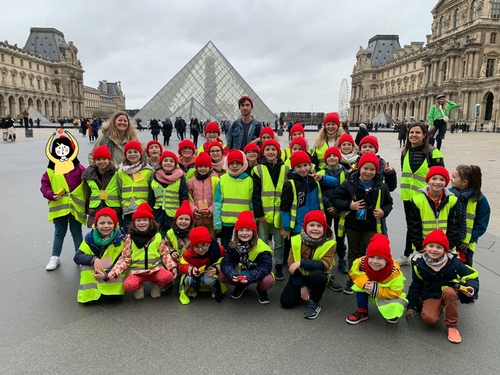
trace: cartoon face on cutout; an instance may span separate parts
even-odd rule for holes
[[[67,161],[67,157],[71,151],[69,147],[63,143],[58,144],[60,143],[57,141],[55,141],[56,145],[57,145],[54,150],[56,154],[62,162]]]
[[[65,174],[73,170],[75,166],[73,160],[77,158],[79,147],[77,141],[71,133],[63,129],[59,129],[52,134],[47,143],[45,151],[46,155],[50,162],[49,164],[49,168],[53,168],[55,174]],[[60,137],[56,138],[55,139],[56,135]]]

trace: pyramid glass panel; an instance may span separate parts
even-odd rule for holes
[[[240,117],[237,102],[242,95],[247,95],[251,97],[254,103],[252,114],[258,121],[274,123],[276,117],[215,46],[212,42],[208,42],[144,107],[133,117],[145,120],[154,118],[163,120],[167,117],[174,117],[181,116],[186,119],[197,116],[200,121],[211,120],[228,120],[233,121]]]

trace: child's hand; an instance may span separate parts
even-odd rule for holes
[[[213,277],[216,273],[217,272],[216,268],[215,268],[211,266],[210,266],[207,272],[208,276]]]
[[[294,262],[291,266],[290,264],[289,270],[290,274],[294,274],[296,270],[300,268],[300,261],[296,261],[298,262]]]
[[[54,195],[53,196],[53,200],[56,201],[60,199],[60,196],[56,194]]]
[[[257,218],[258,221],[261,222],[265,222],[266,220],[265,216]]]
[[[364,289],[371,293],[373,290],[373,282],[371,281],[367,281],[364,286]]]
[[[381,209],[374,209],[373,212],[373,214],[376,219],[380,219],[384,217],[384,211]]]
[[[309,301],[310,297],[310,292],[307,286],[305,286],[300,289],[301,295],[301,299],[305,301]]]
[[[332,215],[334,215],[336,213],[336,209],[333,207],[329,207],[331,208],[327,208],[327,212],[331,214]]]
[[[290,237],[291,232],[289,231],[285,231],[283,228],[280,232],[280,233],[284,239],[289,239]]]
[[[195,217],[197,218],[201,218],[203,217],[202,213],[198,210],[197,209],[194,213]]]
[[[365,208],[365,201],[362,199],[357,201],[352,201],[350,205],[350,210],[354,210],[352,211],[359,210]]]
[[[468,292],[463,294],[467,295],[466,296],[470,297],[474,296],[475,293],[474,288],[470,287],[467,287]]]
[[[408,308],[406,311],[406,316],[407,320],[409,318],[413,318],[414,316],[414,314],[413,309]]]
[[[192,270],[192,275],[195,276],[199,276],[199,271],[197,267],[194,267]]]
[[[102,273],[104,269],[103,266],[102,261],[100,259],[96,257],[93,262],[94,269],[96,272],[100,272]]]
[[[389,162],[386,162],[385,160],[384,165],[384,174],[391,174],[393,172],[393,168],[389,166]]]
[[[107,277],[106,276],[103,271],[98,271],[96,270],[93,275],[95,279],[99,280],[103,280]]]
[[[178,252],[174,250],[171,254],[170,254],[173,260],[176,261],[179,259],[179,254]]]
[[[115,280],[113,279],[117,278],[117,276],[115,272],[113,271],[112,271],[108,273],[108,278],[111,280]]]
[[[314,172],[313,171],[312,176],[314,180],[319,182],[320,181],[323,179],[323,176]]]
[[[467,248],[468,250],[469,244],[465,243],[461,243],[461,244],[457,246],[457,250],[461,252],[466,252]]]

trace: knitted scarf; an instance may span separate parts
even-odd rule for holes
[[[327,238],[327,236],[325,232],[319,239],[314,239],[311,237],[302,229],[300,233],[301,238],[302,242],[303,243],[307,246],[314,248],[316,248],[322,245],[326,242]]]
[[[116,237],[118,233],[119,229],[120,228],[115,228],[115,230],[107,237],[102,237],[99,231],[96,229],[93,230],[93,235],[94,243],[98,246],[106,246],[110,244]]]
[[[125,161],[119,165],[120,170],[129,175],[133,175],[133,174],[138,172],[144,168],[147,164],[147,162],[146,162],[141,159],[141,160],[134,164],[130,164],[129,165],[127,161]]]
[[[459,239],[464,240],[466,236],[467,232],[466,223],[466,209],[467,203],[470,198],[474,192],[470,186],[462,190],[454,189],[454,193],[457,197],[457,215],[458,223],[460,223],[459,234]]]
[[[252,249],[251,245],[253,240],[249,240],[251,241],[243,242],[239,241],[235,249],[239,255],[240,261],[243,267],[248,270],[254,268],[254,263],[250,260],[249,259],[249,253]]]
[[[429,258],[429,256],[425,253],[424,252],[423,257],[423,258],[426,264],[432,269],[436,272],[440,271],[446,264],[449,258],[449,254],[445,253],[443,256],[436,260]]]
[[[212,168],[207,174],[203,175],[201,175],[197,172],[196,171],[195,178],[198,180],[202,181],[208,178],[212,175]]]
[[[246,160],[246,158],[244,158],[244,163],[240,169],[236,172],[234,173],[229,170],[229,168],[227,168],[227,173],[233,177],[237,177],[241,175],[244,171],[245,173],[248,167],[248,163]]]
[[[143,248],[149,242],[153,239],[157,232],[157,230],[154,226],[153,228],[149,229],[146,231],[140,231],[136,229],[131,229],[130,231],[130,235],[131,239],[135,244],[138,248]]]
[[[360,156],[354,151],[348,154],[342,154],[343,157],[343,161],[345,161],[350,164],[356,163],[357,159]]]
[[[174,233],[177,238],[183,239],[187,237],[192,229],[192,224],[187,228],[186,229],[182,229],[178,227],[176,223],[174,223],[172,228]]]
[[[366,256],[362,258],[362,263],[361,267],[365,269],[364,270],[369,280],[380,283],[390,277],[390,276],[394,270],[394,263],[391,258],[391,262],[387,262],[386,266],[382,269],[378,271],[373,270],[369,265]]]
[[[158,169],[155,174],[157,180],[163,184],[167,184],[169,185],[175,182],[184,175],[184,173],[180,168],[176,168],[170,173],[172,174],[168,174],[162,169]]]
[[[214,162],[212,159],[212,167],[217,173],[221,173],[224,170],[226,170],[226,160],[224,156],[219,162]]]

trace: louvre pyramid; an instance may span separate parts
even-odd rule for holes
[[[145,120],[154,118],[163,120],[168,117],[172,119],[180,115],[188,121],[191,117],[197,117],[201,121],[209,120],[211,121],[236,120],[240,115],[237,102],[242,95],[249,95],[254,102],[253,117],[262,122],[269,122],[274,123],[276,117],[210,40],[134,117]]]

